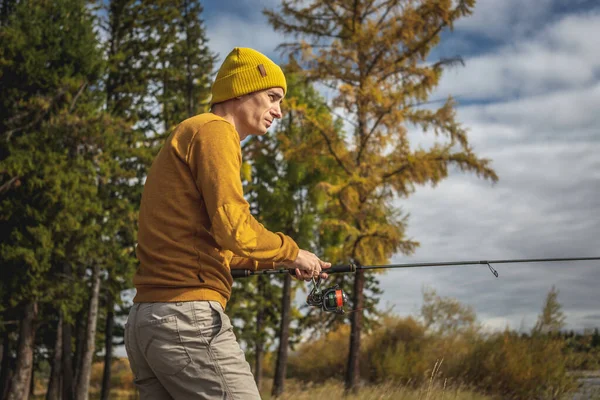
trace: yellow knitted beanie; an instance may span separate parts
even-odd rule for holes
[[[211,91],[212,94],[211,105],[225,101],[249,93],[274,87],[281,87],[284,91],[284,95],[287,90],[287,86],[285,77],[280,67],[264,55],[257,51],[249,48],[243,48],[235,47],[228,55],[221,66],[219,70]]]

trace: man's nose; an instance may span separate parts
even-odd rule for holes
[[[281,110],[280,105],[277,105],[271,109],[271,114],[272,114],[274,118],[279,118],[279,120],[282,116],[282,114]]]

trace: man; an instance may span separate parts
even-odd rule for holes
[[[281,118],[280,104],[287,90],[285,77],[280,68],[263,54],[249,48],[235,48],[223,62],[212,88],[211,112],[189,118],[176,127],[155,159],[147,177],[140,207],[137,254],[140,264],[133,281],[137,292],[125,329],[125,346],[141,399],[260,399],[259,394],[248,363],[233,333],[231,323],[224,311],[231,294],[232,279],[230,268],[269,269],[279,266],[294,269],[299,279],[309,280],[320,275],[326,277],[322,270],[331,266],[308,251],[301,250],[291,238],[281,233],[270,232],[253,218],[243,196],[240,169],[242,164],[240,141],[249,135],[264,135],[275,119]]]

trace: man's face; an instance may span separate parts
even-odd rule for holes
[[[276,118],[282,118],[280,106],[284,96],[283,88],[275,87],[245,95],[240,100],[240,106],[236,118],[236,126],[240,134],[245,135],[261,135],[265,134]]]

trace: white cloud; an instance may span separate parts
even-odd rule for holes
[[[478,154],[491,158],[500,180],[495,187],[472,176],[455,172],[435,188],[421,187],[408,199],[398,201],[398,206],[411,213],[407,234],[422,243],[413,257],[395,256],[391,262],[449,261],[493,259],[599,256],[597,239],[600,234],[600,183],[600,133],[577,134],[581,127],[576,115],[571,118],[558,116],[552,122],[552,113],[545,113],[550,122],[538,121],[542,130],[556,121],[558,128],[550,140],[536,131],[536,118],[531,111],[549,99],[540,97],[528,100],[531,104],[505,101],[498,112],[500,124],[493,117],[493,106],[471,106],[463,114],[468,115],[466,125],[472,128]],[[511,328],[518,329],[524,317],[528,328],[535,322],[535,315],[547,291],[554,284],[560,289],[568,312],[568,322],[571,327],[581,328],[598,325],[600,319],[585,319],[574,312],[591,314],[600,298],[596,289],[600,281],[600,262],[590,263],[560,263],[495,265],[501,278],[495,279],[485,266],[432,268],[390,271],[382,282],[383,302],[394,305],[397,312],[410,313],[420,305],[420,289],[424,284],[438,289],[441,295],[451,296],[474,306],[481,320],[492,319],[491,326],[498,326],[498,321],[510,321]],[[585,136],[585,140],[573,141],[571,136]]]
[[[541,21],[545,21],[551,13],[551,5],[556,1],[550,0],[538,0],[535,2],[525,2],[521,0],[478,0],[475,7],[474,12],[471,16],[459,20],[455,29],[459,29],[493,38],[505,39],[516,35],[520,36],[531,30]]]
[[[600,36],[600,13],[596,12],[588,15],[574,15],[568,16],[536,32],[533,36],[507,43],[491,52],[465,59],[466,67],[452,69],[446,72],[434,97],[444,97],[450,94],[466,98],[483,100],[496,99],[512,96],[539,94],[558,89],[584,87],[594,81],[600,70],[600,54],[593,38]]]
[[[476,104],[458,108],[458,119],[468,128],[471,141],[476,147],[495,145],[505,145],[509,143],[554,142],[571,143],[585,141],[598,137],[600,130],[600,114],[596,112],[600,107],[600,80],[585,88],[570,90],[559,91],[544,95],[540,95],[488,104]]]

